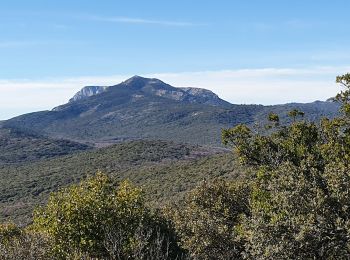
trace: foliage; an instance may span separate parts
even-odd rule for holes
[[[350,176],[349,172],[350,140],[350,125],[348,119],[349,89],[350,85],[349,74],[337,77],[337,82],[341,82],[347,89],[335,97],[342,105],[343,117],[332,119],[323,119],[319,124],[302,121],[296,122],[296,117],[304,114],[299,111],[294,110],[289,113],[294,122],[289,126],[277,127],[274,132],[268,135],[263,135],[256,133],[247,126],[239,126],[223,131],[223,138],[225,143],[233,145],[243,164],[254,169],[255,173],[252,183],[251,201],[250,205],[251,215],[242,221],[242,227],[247,241],[245,251],[247,258],[262,259],[348,259],[350,255],[350,240],[348,235],[350,231]]]
[[[186,248],[195,259],[236,259],[241,258],[241,254],[244,249],[244,239],[242,238],[239,224],[242,216],[250,216],[249,201],[249,187],[243,183],[229,183],[222,180],[216,180],[212,182],[204,182],[198,187],[188,194],[183,202],[173,209],[168,209],[167,215],[171,218],[181,239],[183,247]]]
[[[290,111],[289,110],[288,115],[289,117],[293,118],[293,122],[295,122],[298,116],[303,117],[304,117],[305,113],[296,109],[294,109]]]
[[[273,128],[271,127],[276,127],[280,125],[280,119],[278,115],[272,112],[271,111],[268,115],[268,121],[272,124],[267,124],[266,127],[268,129]]]
[[[279,116],[277,114],[270,112],[268,115],[268,120],[272,122],[279,123]]]
[[[45,234],[53,240],[53,254],[59,257],[67,257],[75,250],[85,253],[93,257],[108,257],[112,259],[126,259],[137,253],[146,257],[152,244],[159,246],[157,253],[165,251],[170,255],[176,254],[176,242],[172,231],[162,219],[152,214],[146,206],[140,189],[133,186],[127,181],[121,182],[117,187],[111,178],[99,172],[96,176],[91,177],[77,185],[73,185],[51,195],[46,206],[38,209],[34,213],[33,222],[31,229]],[[162,239],[156,243],[155,239]]]
[[[0,240],[2,244],[4,244],[10,241],[12,238],[20,236],[22,233],[21,229],[16,226],[15,224],[11,223],[6,223],[4,224],[0,224]]]
[[[40,260],[49,259],[50,255],[49,254],[51,245],[48,238],[42,234],[19,228],[17,225],[11,224],[0,224],[0,259],[7,260],[19,260],[17,259]]]
[[[350,73],[349,73],[339,76],[336,77],[336,82],[346,89],[342,91],[336,95],[335,100],[341,103],[342,104],[342,108],[341,109],[348,118],[350,115]]]

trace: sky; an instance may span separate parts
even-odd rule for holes
[[[310,102],[316,100],[324,100],[336,94],[340,88],[334,83],[336,75],[350,72],[350,28],[348,20],[349,0],[263,0],[178,0],[174,1],[136,0],[121,1],[115,0],[1,0],[0,7],[0,121],[24,113],[50,109],[65,102],[85,85],[114,85],[134,75],[158,78],[177,87],[201,87],[210,89],[229,102],[239,104],[277,104],[289,102]]]

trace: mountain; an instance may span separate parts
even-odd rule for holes
[[[179,101],[187,101],[193,103],[201,103],[216,106],[222,106],[227,107],[231,105],[230,103],[223,100],[219,98],[216,94],[209,90],[198,88],[176,88],[169,85],[157,79],[151,79],[143,78],[139,76],[135,76],[122,83],[126,86],[135,87],[144,92],[153,95]],[[101,93],[108,90],[109,87],[99,86],[86,86],[74,95],[68,102],[72,102],[84,99]]]
[[[220,146],[221,129],[233,126],[240,123],[252,125],[263,122],[270,111],[280,113],[282,123],[286,123],[289,119],[286,115],[289,110],[296,108],[305,112],[307,120],[317,120],[324,116],[333,117],[337,114],[338,104],[330,102],[316,102],[305,104],[289,104],[273,106],[251,105],[234,105],[221,99],[215,94],[209,90],[194,88],[176,88],[157,79],[135,76],[119,84],[107,87],[87,87],[80,92],[68,103],[57,107],[52,110],[27,114],[2,122],[3,126],[26,129],[55,138],[61,138],[74,140],[82,142],[91,142],[99,144],[107,144],[125,140],[146,139],[159,139],[198,144]]]

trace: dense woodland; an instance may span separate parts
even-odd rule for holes
[[[210,155],[211,160],[201,155],[206,151],[196,152],[197,148],[181,146],[174,150],[164,142],[169,157],[185,159],[172,164],[152,163],[163,159],[156,148],[147,166],[139,166],[137,157],[129,157],[135,165],[127,170],[117,161],[115,168],[95,168],[95,174],[83,180],[73,172],[71,176],[75,184],[60,188],[50,194],[46,203],[34,209],[32,218],[25,227],[8,222],[0,225],[0,259],[350,259],[350,173],[349,169],[350,155],[350,73],[335,79],[345,89],[334,98],[341,105],[339,116],[334,118],[324,118],[317,122],[306,120],[304,111],[293,109],[288,114],[291,122],[288,126],[280,122],[282,114],[270,113],[263,132],[243,124],[222,131],[222,142],[233,150],[233,154],[220,152]],[[151,203],[158,185],[140,185],[142,176],[159,176],[164,175],[158,181],[168,180],[169,197],[175,197],[180,194],[177,199],[170,199],[163,203]],[[171,183],[176,183],[172,176],[182,181],[186,192],[171,190]],[[24,166],[18,174],[35,174],[35,167]],[[187,185],[189,171],[197,181]],[[67,155],[66,160],[71,162],[80,155]],[[131,143],[139,147],[148,143]],[[83,156],[93,155],[89,152],[82,152]],[[187,159],[196,155],[194,162]],[[70,172],[60,172],[70,177]],[[126,175],[119,175],[114,171],[119,171]],[[60,158],[54,158],[55,162],[59,163]],[[40,165],[45,170],[45,162]],[[111,151],[107,149],[99,153]]]
[[[89,176],[93,176],[98,170],[120,181],[128,179],[136,185],[142,187],[146,202],[156,205],[164,204],[178,199],[204,179],[219,177],[230,179],[234,179],[241,175],[241,170],[232,159],[232,155],[225,150],[184,144],[178,144],[166,141],[140,141],[122,143],[107,147],[73,154],[47,160],[36,161],[20,165],[6,165],[0,166],[0,222],[11,221],[20,225],[31,223],[31,214],[36,205],[44,205],[47,201],[49,194],[73,183],[77,183]]]

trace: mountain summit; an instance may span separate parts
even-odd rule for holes
[[[206,89],[196,88],[177,88],[165,83],[159,79],[151,78],[145,78],[136,75],[117,85],[109,87],[99,86],[89,86],[85,87],[74,95],[70,100],[70,102],[78,101],[87,98],[91,96],[96,95],[114,88],[126,87],[136,92],[141,91],[147,94],[153,95],[170,99],[180,101],[185,101],[193,103],[201,103],[214,106],[222,106],[227,107],[231,105],[231,104],[219,98],[216,94],[211,91]]]

